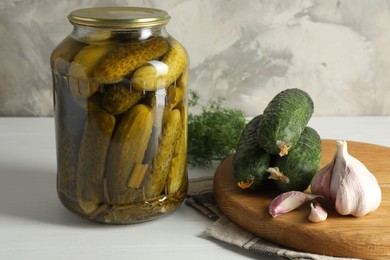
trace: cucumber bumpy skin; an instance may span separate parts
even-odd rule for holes
[[[72,62],[69,71],[69,84],[72,95],[77,103],[84,107],[88,97],[92,96],[99,88],[99,84],[92,79],[91,78],[94,69],[97,64],[101,58],[107,54],[115,46],[111,45],[88,45],[80,50]]]
[[[58,191],[65,195],[68,199],[72,200],[76,200],[76,174],[77,156],[78,148],[79,144],[76,144],[70,133],[68,129],[64,118],[56,118],[57,143],[57,147],[59,147],[57,151],[57,169],[58,173],[57,178],[57,183]]]
[[[171,45],[167,53],[162,58],[161,62],[155,63],[158,65],[147,65],[140,68],[135,71],[132,77],[132,83],[134,88],[140,91],[154,91],[161,88],[166,88],[178,79],[180,75],[184,72],[188,64],[188,56],[184,48],[176,41],[172,41]]]
[[[108,112],[115,115],[120,114],[128,110],[134,105],[141,99],[142,93],[139,91],[134,90],[130,90],[129,87],[125,86],[117,85],[119,86],[114,86],[106,87],[103,97],[102,103],[102,107]]]
[[[298,89],[288,89],[281,92],[274,97],[265,109],[263,114],[264,118],[258,129],[258,140],[261,146],[270,154],[279,154],[279,156],[283,156],[287,155],[289,150],[293,148],[298,141],[313,113],[314,106],[311,98],[305,91]]]
[[[91,110],[84,128],[84,132],[81,141],[78,160],[77,173],[77,196],[81,209],[88,215],[98,208],[99,204],[103,203],[103,181],[106,157],[108,148],[115,124],[115,117],[102,109],[96,108]]]
[[[169,108],[171,110],[175,108],[180,104],[182,104],[183,100],[183,89],[175,86],[174,85],[170,85],[167,89],[167,105]]]
[[[263,118],[263,114],[255,117],[247,124],[243,130],[237,145],[236,152],[233,158],[233,174],[237,182],[238,187],[245,189],[255,190],[265,186],[271,182],[268,178],[269,174],[265,171],[269,168],[271,156],[265,152],[265,150],[260,147],[257,137],[257,129],[259,124]]]
[[[50,58],[50,67],[61,75],[67,75],[68,71],[69,71],[70,63],[81,49],[87,45],[86,43],[75,40],[73,37],[69,36],[59,44],[53,51]]]
[[[158,196],[163,190],[170,170],[173,156],[177,148],[178,137],[182,128],[181,125],[182,119],[180,111],[177,109],[172,110],[167,110],[163,117],[162,135],[161,140],[158,145],[157,154],[154,160],[152,172],[148,177],[147,181],[145,185],[145,193],[148,198],[154,198]]]
[[[57,153],[57,168],[58,172],[57,177],[57,188],[59,196],[64,205],[80,213],[84,213],[79,204],[76,191],[77,165],[79,149],[84,130],[85,123],[87,118],[87,112],[78,106],[75,102],[69,90],[67,78],[57,72],[53,72],[55,92],[54,90],[54,100],[55,122],[56,131]]]
[[[173,157],[170,171],[168,175],[167,182],[167,186],[168,194],[173,194],[177,192],[186,182],[187,174],[186,159],[187,161],[187,142],[186,144],[187,136],[187,132],[185,127],[181,127],[181,131],[179,140],[177,146],[178,146],[178,150]]]
[[[166,53],[168,49],[168,43],[164,38],[160,37],[142,42],[125,45],[122,45],[114,49],[105,56],[94,69],[93,76],[100,82],[105,83],[115,83],[120,81],[127,75],[136,69],[144,65],[149,61],[158,59]]]
[[[321,139],[317,132],[312,127],[306,127],[295,147],[290,151],[288,155],[281,157],[278,156],[273,163],[274,167],[267,170],[271,174],[270,178],[274,179],[277,187],[279,191],[284,192],[295,190],[298,191],[303,191],[307,189],[312,179],[318,170],[319,170],[322,152]]]
[[[115,133],[109,149],[107,164],[106,176],[108,193],[110,202],[117,205],[125,205],[134,202],[139,193],[127,185],[133,169],[136,164],[142,164],[145,153],[152,130],[153,122],[153,114],[152,110],[149,106],[142,104],[138,104],[133,107],[127,112],[125,117],[120,123]]]

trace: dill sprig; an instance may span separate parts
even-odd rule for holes
[[[242,131],[246,124],[246,121],[244,112],[238,109],[225,108],[221,106],[225,98],[220,97],[210,101],[205,105],[199,105],[199,95],[194,91],[190,91],[189,106],[201,106],[201,113],[196,115],[189,113],[188,122],[188,161],[190,165],[201,167],[210,167],[213,160],[221,160],[234,153],[238,141]]]

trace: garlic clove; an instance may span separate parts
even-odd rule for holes
[[[309,221],[316,223],[324,221],[327,219],[328,213],[321,207],[319,203],[317,203],[314,207],[313,203],[310,204],[311,208],[311,211],[309,217],[308,216]]]
[[[269,207],[269,212],[273,218],[279,215],[287,213],[299,207],[308,201],[309,201],[321,196],[306,193],[298,191],[291,191],[280,194],[275,198],[274,198]]]
[[[323,196],[323,201],[329,205],[333,205],[334,204],[334,200],[332,198],[330,191],[330,182],[332,177],[332,173],[334,165],[335,159],[333,159],[333,161],[321,169],[320,170],[313,178],[311,182],[310,189],[312,194],[315,194]]]

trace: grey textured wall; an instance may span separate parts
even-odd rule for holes
[[[190,88],[198,91],[204,101],[219,94],[226,98],[225,105],[243,109],[249,116],[260,113],[275,94],[285,88],[298,87],[307,91],[314,98],[316,115],[390,115],[390,20],[390,1],[386,0],[272,0],[151,0],[147,1],[103,0],[72,1],[36,0],[2,0],[0,6],[0,115],[13,116],[52,116],[52,93],[49,57],[52,50],[72,29],[66,17],[71,10],[83,7],[117,5],[151,6],[167,10],[172,17],[167,30],[186,46],[191,58]]]

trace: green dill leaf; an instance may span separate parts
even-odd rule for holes
[[[236,146],[246,122],[245,116],[244,112],[238,109],[224,108],[222,104],[224,100],[221,96],[216,99],[211,101],[206,105],[201,107],[201,113],[196,115],[189,113],[188,124],[188,161],[190,165],[195,166],[207,167],[210,166],[213,160],[221,160],[234,153]],[[190,94],[190,104],[199,105],[199,95],[193,90]],[[191,100],[195,101],[193,104]]]

